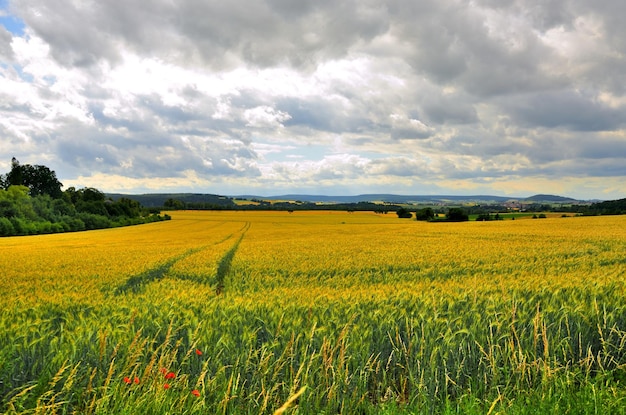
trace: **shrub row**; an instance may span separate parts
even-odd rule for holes
[[[0,217],[0,236],[16,236],[57,233],[101,229],[116,227],[142,224],[171,219],[168,215],[161,216],[157,214],[151,214],[147,216],[131,218],[127,217],[110,218],[105,216],[88,213],[80,213],[75,216],[61,216],[58,221],[32,221],[22,218],[14,217],[8,218],[4,217]]]

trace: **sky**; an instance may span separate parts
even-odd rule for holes
[[[193,192],[197,193],[275,195],[287,193],[341,195],[371,193],[529,196],[543,192],[582,199],[616,199],[626,197],[626,4],[623,0],[297,0],[45,0],[0,0],[0,173],[9,172],[12,156],[23,164],[44,165],[54,170],[65,187],[94,187],[106,192],[133,193]]]

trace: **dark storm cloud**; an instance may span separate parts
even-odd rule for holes
[[[301,127],[305,126],[313,130],[339,133],[351,130],[355,122],[339,102],[333,101],[322,97],[305,99],[294,97],[286,97],[277,100],[277,109],[287,112],[292,117],[283,124],[289,127]]]
[[[11,33],[2,26],[0,24],[0,59],[8,61],[12,60],[13,56],[13,52],[10,44],[12,39]]]
[[[580,144],[577,149],[577,156],[593,160],[594,159],[611,159],[619,161],[619,164],[623,173],[626,173],[626,163],[623,162],[626,160],[626,141],[623,136],[599,136],[601,137],[593,136],[581,136],[579,139]]]
[[[297,67],[305,67],[323,60],[344,56],[349,48],[356,42],[369,39],[386,30],[385,16],[377,5],[371,6],[365,2],[347,1],[343,2],[319,1],[292,2],[286,5],[284,1],[252,2],[239,0],[228,2],[211,2],[190,1],[180,2],[180,31],[184,36],[199,42],[198,50],[205,60],[210,62],[216,57],[224,56],[225,51],[234,52],[246,61],[261,66],[270,66],[288,63]]]
[[[451,125],[473,123],[478,121],[478,116],[476,110],[472,104],[457,97],[438,97],[426,101],[423,106],[425,114],[432,123],[437,124],[453,124]]]
[[[60,64],[71,66],[84,66],[91,65],[103,59],[115,62],[120,58],[120,46],[124,43],[148,53],[159,49],[162,41],[167,41],[167,26],[174,11],[163,2],[153,2],[149,3],[134,1],[114,2],[102,2],[92,1],[76,2],[64,0],[51,0],[46,2],[28,1],[15,5],[25,23],[50,44],[52,54]]]
[[[56,149],[58,153],[60,161],[74,167],[83,168],[89,165],[94,165],[97,161],[107,166],[116,166],[120,164],[119,153],[114,147],[109,145],[104,142],[93,142],[85,143],[86,140],[80,138],[76,139],[60,138],[56,140]]]
[[[596,97],[577,92],[578,91],[552,91],[527,95],[520,95],[502,104],[509,110],[512,117],[527,126],[537,126],[549,128],[564,128],[575,131],[611,131],[626,125],[626,108],[611,108],[599,101]]]
[[[418,2],[396,2],[397,8],[394,12],[396,20],[392,30],[396,37],[409,43],[405,58],[418,73],[423,73],[437,83],[456,85],[478,96],[487,96],[507,93],[513,91],[541,88],[556,81],[550,74],[544,73],[539,65],[550,59],[550,50],[541,44],[534,32],[504,26],[506,22],[502,23],[503,27],[490,27],[489,22],[485,20],[484,12],[464,1],[455,1],[443,2],[435,0]],[[511,19],[510,14],[502,17]]]
[[[153,145],[148,138],[131,142],[123,137],[105,134],[87,139],[76,136],[74,133],[55,137],[54,143],[62,162],[80,171],[96,171],[136,178],[149,177],[180,177],[185,170],[195,170],[200,176],[207,175],[245,176],[258,174],[258,170],[249,163],[257,157],[252,151],[237,143],[226,143],[219,139],[203,138],[197,139],[190,143],[172,142],[171,146],[163,145]]]
[[[18,4],[25,22],[51,45],[52,53],[62,65],[85,65],[104,59],[115,62],[120,58],[121,46],[147,56],[155,56],[179,62],[203,62],[212,67],[230,67],[244,62],[263,67],[289,64],[295,67],[312,68],[326,60],[343,58],[385,35],[396,40],[385,53],[404,59],[418,74],[423,74],[436,83],[453,84],[479,97],[533,90],[551,89],[572,83],[571,77],[558,71],[546,70],[546,66],[559,63],[553,48],[543,42],[541,35],[552,29],[570,30],[581,13],[597,18],[606,32],[608,42],[618,51],[624,52],[625,29],[617,17],[624,8],[617,2],[602,2],[598,7],[575,1],[541,2],[477,2],[428,0],[419,2],[398,0],[383,5],[376,2],[358,2],[306,1],[302,2],[266,1],[251,2],[240,0],[227,2],[183,0],[175,3],[163,1],[141,2],[137,0],[75,3],[67,0],[51,0],[43,3],[30,0]],[[611,67],[624,69],[624,58],[601,56],[602,64],[587,68],[589,81],[607,83],[614,88],[625,87]]]
[[[17,5],[26,23],[50,43],[53,55],[64,65],[89,65],[101,58],[113,61],[119,60],[119,44],[141,53],[158,56],[168,56],[187,61],[200,60],[214,67],[228,67],[241,59],[259,66],[270,66],[287,62],[297,67],[314,65],[321,60],[344,56],[352,45],[385,32],[388,24],[384,7],[374,2],[329,2],[308,1],[285,5],[283,1],[257,2],[238,0],[228,2],[187,0],[172,2],[160,0],[149,2],[134,0],[98,2],[90,1],[76,3],[65,0],[53,0],[42,3],[30,0]]]
[[[621,21],[625,7],[616,1],[590,5],[585,1],[479,2],[426,0],[422,1],[397,0],[384,4],[371,1],[305,1],[301,2],[236,0],[227,2],[183,0],[176,2],[160,0],[149,2],[134,0],[98,2],[88,1],[77,3],[66,0],[35,1],[25,0],[16,5],[26,23],[51,45],[52,53],[62,65],[88,65],[103,59],[117,62],[124,47],[141,54],[180,62],[204,62],[213,67],[229,67],[245,62],[264,67],[288,64],[297,67],[313,67],[326,60],[342,58],[362,48],[381,36],[391,35],[396,41],[386,53],[402,58],[418,72],[441,84],[455,83],[479,96],[494,95],[523,90],[545,88],[566,82],[568,78],[545,70],[544,65],[556,61],[553,49],[542,42],[540,35],[554,28],[571,29],[577,16],[584,13],[600,20],[611,48],[624,52],[625,30]],[[592,68],[591,76],[600,75],[600,68]],[[623,68],[623,57],[612,63]]]
[[[191,121],[197,120],[205,117],[193,111],[191,111],[180,106],[169,105],[165,105],[162,100],[158,95],[155,94],[146,96],[140,98],[140,105],[149,109],[152,115],[162,120],[170,126],[175,126],[188,123]]]

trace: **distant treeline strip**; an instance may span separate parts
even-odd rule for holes
[[[396,212],[401,209],[405,209],[410,212],[417,212],[425,206],[431,206],[435,214],[446,214],[451,207],[458,207],[462,205],[431,205],[425,204],[413,205],[409,204],[364,202],[346,203],[327,203],[321,204],[310,202],[295,201],[275,202],[254,199],[248,204],[236,204],[233,199],[220,196],[206,195],[212,201],[204,201],[186,202],[182,200],[174,199],[167,199],[161,209],[166,210],[261,210],[293,211],[316,210],[359,211],[370,211],[381,213]],[[530,212],[566,212],[584,215],[607,215],[626,214],[626,199],[594,203],[590,205],[574,204],[557,204],[535,203],[522,205],[524,210]],[[469,215],[475,215],[511,212],[511,207],[501,204],[489,204],[461,207]]]

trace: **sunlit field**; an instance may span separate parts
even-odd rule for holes
[[[395,214],[328,212],[171,212],[172,221],[95,231],[23,237],[0,238],[0,302],[0,413],[114,414],[236,414],[283,413],[316,414],[434,413],[441,414],[626,413],[626,216],[549,218],[537,220],[449,223],[430,223],[398,219]]]

